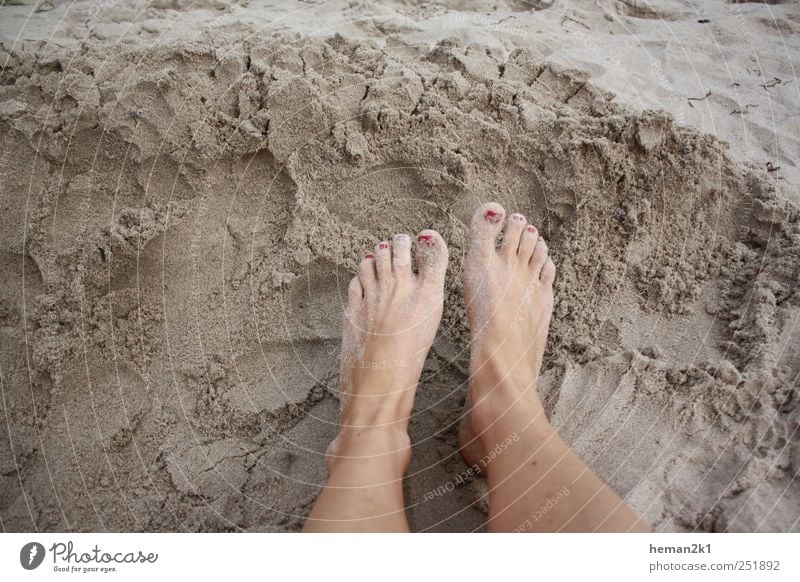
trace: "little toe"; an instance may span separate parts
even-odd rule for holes
[[[348,308],[351,309],[360,307],[364,296],[363,288],[359,279],[358,276],[352,278],[348,286]]]
[[[348,286],[348,302],[344,311],[343,326],[343,334],[350,333],[363,308],[364,302],[364,291],[358,276],[354,276],[351,280]]]
[[[529,264],[533,271],[534,276],[538,278],[540,275],[541,270],[544,265],[548,255],[548,250],[547,245],[543,238],[539,237],[535,247]]]
[[[529,263],[538,239],[538,231],[534,225],[527,225],[522,234],[518,251],[519,260],[526,264]]]
[[[495,252],[496,240],[501,231],[505,212],[501,205],[493,202],[489,202],[479,207],[473,216],[470,229],[470,245],[472,250],[485,257],[492,256],[490,255]]]
[[[425,284],[438,286],[443,290],[448,258],[448,249],[443,239],[439,233],[433,230],[423,230],[418,234],[415,249],[415,259],[420,278]]]
[[[503,240],[500,249],[501,254],[510,259],[516,256],[518,251],[522,235],[527,225],[527,220],[522,214],[514,213],[509,216]]]
[[[357,275],[362,287],[364,296],[367,297],[375,289],[377,282],[375,268],[375,257],[373,253],[366,253],[359,264],[358,275]]]
[[[411,238],[406,234],[395,234],[392,239],[392,267],[395,275],[400,276],[411,275]]]
[[[556,268],[554,263],[550,257],[548,257],[545,262],[544,266],[542,268],[540,276],[540,280],[542,284],[548,287],[552,287],[554,280],[556,272]]]
[[[378,282],[386,280],[390,277],[392,270],[392,253],[390,244],[386,241],[383,241],[377,245],[376,245],[374,253],[375,257],[375,269],[377,274]]]

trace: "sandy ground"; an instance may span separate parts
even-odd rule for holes
[[[339,326],[346,285],[362,251],[391,233],[437,228],[452,247],[444,321],[424,374],[411,424],[414,458],[405,488],[410,523],[416,531],[482,530],[486,519],[485,483],[465,472],[455,444],[465,398],[468,343],[461,283],[467,218],[479,202],[493,200],[525,214],[546,235],[559,268],[555,315],[541,390],[554,422],[582,456],[660,531],[800,531],[800,390],[800,189],[799,97],[800,9],[796,3],[653,1],[342,2],[102,1],[0,6],[0,206],[0,367],[4,424],[0,439],[0,517],[4,530],[286,531],[299,529],[325,479],[324,452],[336,429]]]

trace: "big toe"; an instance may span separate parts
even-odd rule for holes
[[[423,230],[417,236],[415,247],[415,258],[420,280],[427,285],[435,285],[443,290],[448,258],[448,249],[443,239],[439,233],[433,230]]]
[[[503,207],[496,203],[492,202],[481,205],[473,216],[470,229],[470,252],[475,253],[483,257],[487,257],[494,253],[497,239],[502,229],[505,213]]]

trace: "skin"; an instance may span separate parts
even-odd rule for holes
[[[427,230],[419,233],[413,246],[418,274],[411,267],[412,242],[407,235],[395,235],[391,242],[384,241],[362,259],[357,276],[349,284],[347,309],[344,315],[340,389],[342,406],[339,433],[328,449],[326,460],[330,476],[305,525],[304,531],[408,531],[402,492],[402,479],[411,457],[407,430],[415,393],[425,359],[434,339],[442,314],[448,251],[443,239],[437,232]]]
[[[553,307],[553,283],[556,271],[544,240],[522,215],[512,214],[507,221],[504,208],[491,202],[478,209],[472,219],[464,285],[471,336],[469,419],[460,432],[461,452],[467,462],[483,471],[489,482],[489,531],[648,531],[642,519],[578,458],[548,422],[536,388]],[[305,524],[305,531],[408,531],[402,492],[402,479],[410,461],[410,443],[407,431],[415,390],[441,318],[447,249],[439,233],[422,231],[414,243],[418,276],[411,269],[411,238],[401,234],[381,243],[360,262],[358,275],[350,282],[348,304],[344,318],[340,392],[342,403],[340,431],[327,453],[329,478]],[[506,224],[502,244],[496,244]]]

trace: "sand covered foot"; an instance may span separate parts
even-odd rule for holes
[[[522,214],[512,214],[506,219],[506,212],[499,204],[489,203],[480,207],[473,217],[470,232],[470,244],[465,267],[465,293],[471,335],[470,390],[471,413],[460,434],[461,451],[468,463],[475,465],[483,456],[483,451],[492,446],[491,439],[503,435],[494,435],[495,429],[513,417],[521,420],[520,430],[536,418],[545,419],[536,384],[542,362],[553,305],[553,284],[556,266],[548,255],[548,248],[535,226],[529,224]],[[505,222],[505,230],[501,244],[497,244]]]
[[[344,315],[340,386],[342,404],[340,433],[328,451],[328,461],[331,466],[339,456],[388,454],[398,452],[407,464],[409,440],[406,433],[415,393],[425,359],[433,341],[442,316],[444,293],[444,281],[448,257],[447,247],[440,234],[430,229],[420,232],[413,244],[408,235],[398,234],[389,241],[380,242],[373,251],[363,257],[356,277],[350,282],[347,308]],[[417,271],[412,269],[412,245]]]

